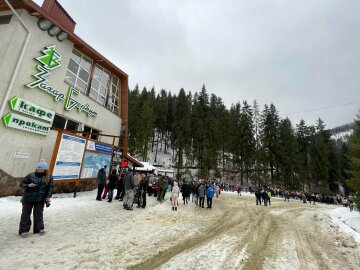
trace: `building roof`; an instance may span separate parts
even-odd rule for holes
[[[152,171],[156,169],[158,169],[149,163],[147,162],[141,162],[143,166],[144,167],[138,168],[135,169],[138,171]]]
[[[133,163],[135,165],[132,167],[141,167],[145,166],[141,163],[142,162],[138,160],[127,153],[125,153],[124,156],[124,158]]]

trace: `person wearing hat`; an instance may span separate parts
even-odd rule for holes
[[[45,203],[47,207],[50,206],[50,199],[52,195],[53,189],[53,181],[52,177],[48,172],[48,164],[44,160],[40,160],[36,165],[35,172],[29,173],[23,180],[20,185],[24,190],[23,195],[21,200],[22,204],[22,212],[19,227],[19,235],[22,237],[27,237],[29,233],[31,225],[31,219],[30,217],[33,210],[33,234],[39,233],[41,235],[45,233],[44,229],[43,212]]]
[[[104,165],[98,172],[97,178],[98,186],[98,190],[96,200],[100,201],[102,200],[101,197],[103,191],[106,184],[106,171],[107,165]]]

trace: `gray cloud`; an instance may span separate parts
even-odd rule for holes
[[[309,124],[313,124],[320,116],[330,128],[353,120],[360,107],[360,18],[358,14],[360,7],[360,1],[316,0],[293,1],[289,0],[246,0],[242,1],[192,0],[164,0],[102,1],[100,5],[90,5],[91,1],[60,0],[60,2],[77,23],[76,33],[122,69],[129,74],[130,89],[137,83],[148,88],[155,86],[156,90],[163,88],[176,92],[183,87],[186,91],[199,92],[204,82],[209,92],[221,96],[228,107],[234,102],[246,100],[251,103],[256,98],[262,107],[266,103],[274,103],[283,117],[290,113],[338,105],[358,101],[356,104],[288,115],[295,125],[302,118]]]

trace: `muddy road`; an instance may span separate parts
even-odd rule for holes
[[[252,269],[256,270],[261,269],[360,269],[360,258],[359,247],[352,238],[342,235],[323,211],[327,206],[303,204],[298,201],[293,201],[289,203],[274,199],[272,205],[267,207],[255,205],[255,199],[251,197],[240,197],[229,195],[216,199],[212,210],[183,206],[177,216],[170,214],[174,220],[179,219],[198,227],[198,231],[195,235],[190,231],[180,229],[178,238],[167,239],[165,234],[163,240],[166,244],[155,247],[153,256],[145,256],[142,262],[134,265],[128,269]],[[161,218],[156,225],[162,226]],[[163,220],[169,219],[164,215]]]
[[[242,269],[247,270],[274,269],[278,270],[287,269],[337,269],[360,269],[360,247],[352,238],[340,232],[336,226],[332,224],[326,212],[335,206],[302,204],[298,201],[285,202],[279,199],[273,199],[271,207],[256,206],[254,196],[244,196],[238,197],[234,194],[222,194],[218,199],[214,198],[213,209],[202,209],[191,202],[187,205],[180,204],[177,212],[172,211],[167,193],[166,201],[160,204],[154,197],[148,197],[148,206],[144,209],[124,210],[118,200],[111,203],[95,201],[96,191],[81,194],[75,199],[61,195],[53,200],[52,206],[45,210],[45,226],[47,233],[43,236],[31,234],[28,238],[22,240],[17,234],[17,228],[21,211],[21,205],[18,198],[9,198],[4,200],[0,214],[0,261],[1,269],[131,269],[138,270],[161,269],[192,269],[197,270],[208,269]]]

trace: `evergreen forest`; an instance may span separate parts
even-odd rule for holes
[[[172,152],[174,159],[175,169],[179,178],[188,168],[198,168],[198,177],[203,178],[215,177],[220,179],[225,173],[232,172],[238,174],[241,185],[273,185],[293,190],[306,190],[311,192],[317,189],[330,193],[343,192],[347,195],[358,190],[360,179],[360,125],[358,120],[353,124],[340,127],[340,131],[351,128],[354,132],[348,141],[332,139],[331,133],[335,130],[327,130],[322,119],[318,119],[315,125],[308,125],[302,120],[294,125],[288,118],[281,118],[275,104],[267,104],[261,109],[256,100],[251,103],[246,101],[233,103],[230,108],[226,107],[221,98],[213,94],[209,95],[204,84],[201,91],[193,94],[182,89],[176,95],[163,89],[159,93],[155,93],[155,89],[148,90],[144,87],[141,91],[137,85],[133,90],[129,90],[129,153],[145,161],[147,160],[149,151],[168,150]]]

